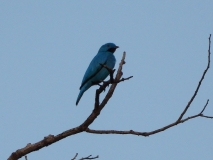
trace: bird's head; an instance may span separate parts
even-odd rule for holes
[[[120,48],[113,43],[107,43],[103,45],[102,45],[100,49],[99,48],[99,52],[109,52],[114,53],[115,52],[117,48]]]

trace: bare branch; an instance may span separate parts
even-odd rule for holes
[[[211,44],[211,33],[209,37],[209,41],[208,56],[208,61],[206,69],[205,69],[201,78],[195,91],[193,95],[185,108],[179,117],[177,121],[180,121],[181,120],[188,109],[196,96],[198,92],[202,82],[203,81],[205,76],[207,72],[210,67],[210,58],[211,50],[210,52]]]
[[[122,72],[122,67],[124,63],[125,65],[125,60],[126,54],[124,51],[123,56],[119,65],[119,66],[115,79],[111,80],[111,78],[109,81],[103,82],[103,84],[100,88],[96,90],[95,101],[95,107],[94,105],[95,110],[96,110],[100,109],[101,111],[111,97],[118,83],[120,82],[120,79],[123,73]],[[112,84],[107,94],[101,104],[99,104],[99,97],[100,95],[105,89],[109,84]],[[109,77],[113,78],[113,76],[114,70],[111,70],[111,69],[104,65],[101,65],[107,68],[105,69],[109,69],[108,70],[112,75]],[[125,80],[121,80],[122,81],[127,80],[133,77],[133,76],[130,77],[125,79],[123,78]]]
[[[100,105],[99,106],[100,109],[102,110],[108,101],[112,96],[116,87],[118,83],[113,83],[110,88],[107,94]],[[123,74],[122,69],[122,68],[125,63],[126,52],[124,52],[123,55],[122,59],[119,65],[119,66],[115,79],[116,82],[119,81]]]
[[[130,130],[126,131],[110,130],[95,130],[87,128],[86,131],[86,132],[96,134],[128,134],[140,136],[145,136],[145,137],[158,133],[175,126],[176,125],[183,123],[191,119],[193,119],[199,117],[209,118],[213,119],[213,117],[207,116],[205,116],[202,114],[208,104],[209,100],[207,100],[206,105],[205,103],[204,107],[201,112],[193,116],[188,117],[188,118],[183,119],[179,121],[177,121],[161,128],[157,129],[153,131],[147,132],[141,132]]]

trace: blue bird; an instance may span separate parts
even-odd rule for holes
[[[120,48],[113,43],[107,43],[103,45],[102,45],[99,50],[97,54],[92,60],[89,65],[84,75],[80,88],[80,92],[78,96],[76,101],[76,105],[78,105],[79,102],[85,91],[89,89],[90,87],[96,83],[100,83],[99,82],[104,80],[109,74],[109,72],[107,69],[100,65],[101,64],[103,64],[107,66],[112,69],[114,68],[116,61],[115,56],[112,54],[117,50],[115,49]]]

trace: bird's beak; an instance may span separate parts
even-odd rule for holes
[[[119,46],[115,46],[116,49],[120,47]]]

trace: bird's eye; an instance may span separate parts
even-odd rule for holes
[[[111,46],[107,45],[108,48]]]

